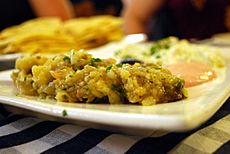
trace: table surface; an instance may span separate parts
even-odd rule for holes
[[[132,136],[124,134],[120,134],[107,131],[62,123],[54,121],[48,121],[44,119],[40,119],[35,117],[30,117],[22,115],[16,115],[7,113],[1,105],[0,112],[2,114],[2,118],[0,121],[0,153],[63,153],[116,153],[168,153],[225,153],[229,153],[230,149],[230,97],[216,114],[208,121],[200,127],[192,131],[181,133],[177,133],[169,132],[171,133],[157,132],[149,136]]]

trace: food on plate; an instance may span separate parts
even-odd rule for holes
[[[175,37],[170,37],[152,43],[146,44],[134,44],[128,45],[119,50],[115,52],[115,56],[122,59],[130,58],[150,63],[157,63],[169,69],[175,75],[179,76],[185,80],[185,86],[188,87],[199,85],[206,82],[210,81],[216,78],[217,74],[216,71],[223,69],[225,66],[225,61],[223,57],[222,57],[218,48],[210,47],[210,46],[194,44],[190,43],[186,40],[180,40]]]
[[[180,62],[173,64],[172,64],[165,67],[170,70],[172,73],[173,74],[185,80],[185,87],[190,87],[194,86],[207,82],[216,78],[216,74],[212,68],[205,64],[200,62]]]
[[[73,19],[63,22],[58,18],[52,17],[48,17],[33,19],[16,26],[10,27],[4,30],[0,34],[0,54],[15,53],[15,52],[36,53],[56,53],[70,50],[71,49],[86,49],[96,47],[112,41],[120,40],[122,38],[123,34],[121,27],[122,21],[119,17],[108,16],[98,16],[86,18],[79,18]]]
[[[135,63],[134,65],[126,64],[116,64],[115,59],[104,59],[94,58],[89,54],[83,51],[74,52],[73,50],[68,54],[59,55],[52,58],[47,58],[39,55],[27,56],[17,59],[16,66],[17,71],[12,74],[12,78],[20,94],[26,95],[39,96],[43,98],[53,98],[58,101],[69,102],[96,103],[99,100],[103,100],[113,104],[126,103],[146,105],[149,105],[174,101],[186,98],[186,91],[184,87],[184,82],[182,79],[172,75],[170,71],[155,64],[147,64]]]
[[[121,18],[111,16],[107,16],[103,15],[105,16],[90,17],[86,18],[78,18],[69,20],[64,23],[63,27],[66,33],[71,35],[73,38],[75,42],[81,46],[81,48],[86,49],[99,46],[100,45],[107,43],[111,41],[115,41],[120,40],[123,36],[122,23],[123,23]]]

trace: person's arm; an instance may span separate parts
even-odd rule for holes
[[[29,0],[29,2],[35,13],[38,17],[49,16],[55,16],[59,17],[64,20],[69,19],[74,17],[74,12],[73,7],[70,1],[68,0]]]
[[[226,11],[225,16],[225,24],[228,31],[230,31],[230,6],[227,6],[226,10],[224,11]]]
[[[124,29],[127,34],[142,33],[146,33],[146,26],[148,22],[155,13],[160,9],[164,2],[164,0],[123,0],[124,7],[122,15],[124,20]]]

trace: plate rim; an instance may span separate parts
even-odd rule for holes
[[[149,130],[158,129],[156,130],[179,131],[185,131],[190,130],[200,125],[205,121],[211,117],[224,103],[230,95],[230,83],[226,90],[217,97],[220,97],[216,103],[215,101],[215,111],[210,113],[206,114],[206,117],[200,118],[199,121],[194,122],[190,123],[192,117],[185,117],[187,116],[182,117],[180,116],[152,114],[149,115],[141,113],[125,113],[119,112],[119,114],[116,112],[97,110],[78,108],[73,107],[63,106],[59,104],[54,104],[56,105],[46,103],[42,103],[37,100],[29,99],[22,97],[15,96],[10,98],[9,97],[0,95],[0,103],[28,110],[39,113],[61,118],[80,121],[92,122],[102,124],[118,126]],[[9,70],[0,72],[0,74],[9,74],[14,70]],[[63,110],[67,110],[68,116],[63,117],[62,112]],[[155,125],[154,122],[160,121],[161,119],[161,125]],[[194,117],[199,117],[202,113],[196,113]],[[114,121],[111,124],[111,120],[116,120]],[[35,105],[39,104],[39,106]],[[112,118],[117,117],[114,119]]]
[[[190,130],[200,125],[207,120],[223,105],[230,95],[230,82],[228,83],[229,79],[225,79],[223,82],[228,84],[224,86],[226,89],[221,93],[217,95],[219,97],[213,106],[210,105],[210,108],[212,108],[212,112],[207,112],[204,117],[200,118],[202,110],[200,108],[200,113],[196,113],[193,117],[189,116],[173,116],[169,114],[165,115],[158,115],[160,114],[152,115],[148,115],[141,113],[125,113],[119,112],[119,115],[117,115],[117,112],[105,111],[100,110],[96,111],[95,110],[87,109],[82,110],[82,108],[79,109],[71,107],[66,107],[55,105],[56,110],[51,111],[46,110],[55,106],[45,103],[41,103],[35,100],[26,100],[38,103],[39,103],[40,108],[37,107],[36,108],[29,103],[24,102],[24,107],[20,104],[21,102],[18,103],[18,96],[14,96],[13,98],[9,98],[1,94],[0,95],[0,103],[20,108],[29,110],[43,114],[49,115],[54,117],[58,117],[63,119],[67,119],[80,121],[92,122],[96,123],[109,125],[114,126],[120,126],[140,129],[145,130],[154,130],[181,131],[185,131]],[[226,59],[226,73],[225,75],[230,77],[230,59]],[[9,78],[9,76],[13,70],[8,70],[0,72],[0,76],[4,75],[4,78],[7,74]],[[62,111],[67,108],[68,116],[64,117],[62,115]],[[198,116],[198,120],[192,121],[191,118],[193,118]],[[114,116],[120,118],[114,119],[117,121],[113,121]],[[8,77],[7,81],[10,81],[12,84],[12,80],[11,81]],[[73,112],[77,112],[79,115],[74,114]],[[165,121],[160,123],[159,120]],[[42,104],[45,108],[41,108]],[[154,122],[158,122],[156,126]],[[28,107],[30,108],[25,108],[25,106]],[[100,117],[98,117],[98,112],[99,114]],[[26,98],[21,98],[22,100]]]

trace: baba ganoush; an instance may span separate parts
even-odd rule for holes
[[[155,64],[147,64],[135,63],[134,65],[126,64],[117,64],[115,60],[111,58],[109,59],[104,59],[94,58],[86,52],[82,51],[71,51],[67,54],[64,54],[49,58],[38,55],[27,56],[17,59],[16,64],[16,68],[17,70],[12,73],[12,78],[20,94],[24,95],[37,96],[44,98],[50,98],[58,100],[56,101],[83,103],[103,103],[118,104],[125,103],[147,105],[170,102],[186,98],[186,91],[184,87],[184,80],[176,76],[172,75],[170,71]]]

